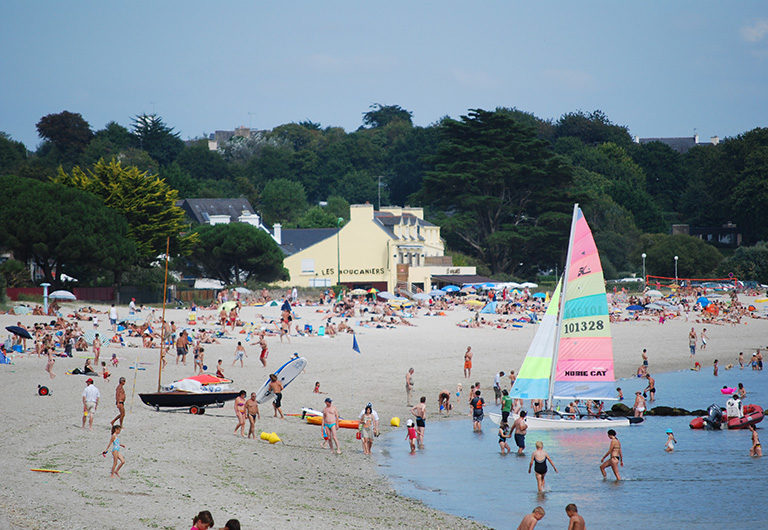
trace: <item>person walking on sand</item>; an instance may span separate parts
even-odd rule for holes
[[[118,315],[116,307],[114,303],[113,303],[109,311],[109,316],[110,324],[112,327],[113,332],[117,332],[117,325]]]
[[[330,450],[333,451],[335,443],[337,454],[341,454],[339,443],[337,437],[337,432],[339,417],[338,409],[332,404],[332,398],[325,398],[325,407],[323,410],[323,437],[328,440]]]
[[[258,405],[258,401],[256,399],[256,393],[252,392],[250,397],[245,403],[245,409],[249,423],[249,427],[248,438],[255,438],[255,420],[258,419],[260,420],[260,414]]]
[[[466,351],[464,355],[464,378],[470,378],[471,374],[472,362],[473,354],[471,350],[471,346],[468,346]]]
[[[570,502],[565,508],[566,515],[569,517],[569,523],[568,530],[586,530],[586,527],[584,519],[581,515],[578,514],[578,510],[576,505]]]
[[[518,448],[517,455],[522,457],[525,447],[525,438],[528,426],[525,420],[527,415],[526,411],[521,411],[518,417],[513,424],[514,438],[516,445]]]
[[[245,407],[246,400],[245,398],[246,394],[246,390],[241,390],[237,396],[234,401],[234,408],[236,415],[237,420],[237,424],[234,430],[234,432],[236,435],[239,429],[241,437],[245,437],[246,435],[244,431],[246,418],[246,405]]]
[[[269,374],[270,382],[267,388],[276,396],[273,402],[274,416],[275,418],[279,414],[281,419],[285,419],[283,413],[281,409],[283,385],[277,378],[276,374]]]
[[[607,475],[605,470],[607,467],[611,467],[617,480],[621,480],[619,472],[619,465],[623,468],[623,456],[620,442],[617,437],[615,430],[611,429],[607,431],[607,433],[610,440],[609,449],[601,459],[600,470],[604,479],[606,479]]]
[[[259,360],[265,368],[267,364],[267,358],[269,353],[267,344],[265,339],[265,335],[263,331],[259,335],[259,339],[258,344],[261,349]]]
[[[701,338],[701,351],[703,351],[706,349],[708,337],[707,334],[707,329],[703,327],[700,338]]]
[[[526,515],[522,520],[516,530],[533,530],[537,524],[545,515],[545,510],[541,506],[537,506],[531,513]]]
[[[43,350],[46,354],[47,358],[45,371],[49,374],[51,380],[57,376],[53,372],[53,367],[55,363],[55,358],[53,354],[53,348],[47,347]]]
[[[94,365],[98,367],[100,357],[101,347],[101,341],[98,333],[96,333],[92,345],[92,350],[94,354]]]
[[[186,330],[182,331],[179,337],[176,341],[176,348],[177,352],[176,363],[177,365],[179,362],[179,358],[181,358],[183,365],[186,366],[186,358],[188,347],[189,342],[188,342]]]
[[[115,393],[116,406],[118,410],[118,415],[109,423],[113,426],[118,419],[120,427],[122,427],[125,416],[125,409],[124,404],[126,399],[126,395],[124,387],[126,380],[124,377],[120,377]]]
[[[426,415],[426,397],[422,396],[420,399],[420,403],[415,406],[411,409],[411,414],[415,416],[418,436],[418,441],[419,449],[424,449],[424,438]]]
[[[761,445],[759,440],[758,433],[754,425],[749,425],[749,429],[751,433],[752,446],[750,450],[750,456],[757,457],[762,457],[762,452]]]
[[[668,452],[673,452],[677,441],[674,437],[673,431],[671,429],[667,429],[666,432],[667,436],[667,440],[665,444],[665,451]]]
[[[688,336],[689,340],[690,359],[694,359],[695,357],[696,350],[697,336],[694,328],[692,326]]]
[[[548,454],[543,448],[543,441],[536,441],[535,445],[536,449],[532,454],[529,466],[528,472],[530,475],[532,466],[534,468],[539,493],[544,493],[545,489],[545,476],[547,472],[547,461],[551,464],[555,472],[558,472],[554,464]]]
[[[235,366],[236,362],[239,360],[241,364],[241,368],[244,367],[243,358],[246,354],[245,348],[243,346],[241,341],[238,341],[232,366]]]
[[[410,368],[406,374],[405,379],[405,386],[407,397],[407,406],[411,406],[411,395],[414,385],[413,376],[414,368]]]
[[[637,391],[635,400],[633,408],[634,410],[634,417],[638,417],[642,416],[645,410],[646,402],[640,391]]]
[[[111,429],[111,437],[106,450],[102,453],[105,457],[110,450],[112,453],[113,459],[113,463],[111,471],[110,478],[116,477],[120,478],[119,471],[125,463],[125,460],[121,453],[121,449],[126,447],[120,443],[119,436],[122,429],[121,425],[113,425]]]
[[[83,411],[82,428],[85,429],[86,420],[89,420],[89,429],[92,429],[94,416],[97,409],[100,396],[99,390],[95,387],[93,378],[86,379],[86,387],[82,393]]]
[[[494,384],[493,386],[495,398],[495,405],[499,405],[501,401],[502,397],[501,384],[501,378],[505,375],[503,371],[500,371],[494,378]]]
[[[363,451],[365,455],[370,455],[377,421],[374,417],[373,412],[372,405],[369,403],[365,408],[359,420],[359,430],[362,442]]]

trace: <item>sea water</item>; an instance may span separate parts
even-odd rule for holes
[[[380,470],[389,478],[399,493],[421,500],[434,508],[500,528],[516,528],[522,518],[539,504],[548,512],[536,528],[566,528],[565,505],[574,502],[590,528],[768,528],[768,519],[762,504],[768,492],[768,450],[763,458],[748,457],[752,439],[748,430],[703,431],[689,429],[690,417],[647,417],[642,425],[616,428],[626,464],[619,468],[623,480],[616,482],[609,468],[607,481],[602,479],[598,466],[610,443],[605,429],[527,432],[525,456],[499,455],[497,428],[486,416],[482,434],[474,433],[468,414],[451,421],[427,422],[424,449],[411,456],[403,427],[385,436],[376,445]],[[723,384],[733,388],[741,381],[748,393],[746,402],[768,407],[768,373],[736,368],[713,376],[712,370],[654,374],[657,390],[656,401],[648,406],[664,405],[703,410],[713,403],[723,406],[728,397],[719,392]],[[537,440],[541,440],[560,473],[550,468],[546,476],[546,492],[538,495],[535,474],[528,474],[528,465]],[[625,403],[631,408],[635,391],[644,389],[647,380],[634,378],[617,381],[624,391]],[[666,429],[672,429],[678,442],[673,453],[665,453]],[[768,433],[758,425],[762,443],[768,443]],[[469,412],[463,396],[458,410]],[[485,412],[497,411],[499,407],[489,406]],[[510,448],[517,450],[511,437]]]

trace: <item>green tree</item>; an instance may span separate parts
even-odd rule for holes
[[[306,195],[303,184],[285,179],[275,179],[267,182],[261,194],[261,212],[266,222],[272,224],[277,222],[284,223],[292,223],[297,221],[300,216],[307,208]]]
[[[537,138],[534,130],[521,124],[506,113],[475,109],[459,120],[445,120],[441,127],[441,139],[436,155],[431,159],[435,169],[425,176],[421,194],[424,201],[446,212],[439,219],[453,248],[482,259],[494,273],[533,269],[538,266],[554,264],[562,254],[567,236],[571,209],[567,189],[571,184],[573,170],[550,150],[547,143]]]
[[[674,256],[678,256],[678,278],[698,278],[710,276],[723,259],[722,254],[714,247],[696,237],[684,235],[652,234],[643,234],[639,239],[633,258],[639,263],[641,253],[646,252],[646,270],[648,274],[659,276],[674,277],[675,269],[675,263]]]
[[[732,198],[732,215],[747,244],[768,239],[768,210],[766,206],[768,202],[768,145],[754,148],[746,157],[744,167],[739,176],[739,182],[734,188]]]
[[[62,184],[90,192],[102,199],[107,206],[120,213],[127,219],[129,227],[128,235],[136,245],[142,264],[148,264],[166,251],[166,238],[170,237],[172,254],[186,253],[195,238],[181,234],[187,229],[183,210],[175,205],[179,193],[157,176],[142,172],[134,166],[125,167],[113,158],[109,163],[102,159],[91,169],[85,171],[76,166],[69,174],[60,169],[55,181]]]
[[[645,189],[653,197],[655,202],[665,211],[674,211],[677,203],[687,184],[683,170],[682,157],[679,153],[661,142],[651,142],[644,144],[635,144],[628,150],[631,157],[642,169],[646,177]]]
[[[288,274],[283,265],[283,253],[270,235],[255,227],[244,223],[231,223],[216,225],[200,225],[195,230],[198,241],[189,257],[190,262],[197,272],[209,277],[221,280],[226,284],[231,285],[251,280],[266,282],[288,279]]]
[[[328,197],[326,209],[337,219],[342,218],[349,221],[350,215],[350,205],[348,201],[341,196],[333,196]]]
[[[141,114],[133,118],[131,127],[135,146],[145,151],[162,166],[167,165],[174,161],[183,150],[185,146],[178,133],[164,123],[160,116],[153,114]]]
[[[24,287],[31,284],[29,271],[25,263],[11,258],[0,264],[0,274],[4,277],[6,287]]]
[[[185,148],[178,156],[176,161],[181,168],[185,170],[193,177],[197,179],[208,179],[215,180],[231,178],[231,173],[226,163],[218,152],[209,150],[207,145],[196,144]]]
[[[41,118],[36,126],[40,137],[49,141],[69,160],[73,160],[77,155],[83,151],[93,137],[93,133],[88,122],[78,113],[72,113],[67,111],[55,114],[49,114]]]
[[[127,238],[128,226],[125,218],[103,204],[98,198],[89,193],[57,184],[8,176],[0,178],[0,198],[5,206],[0,211],[0,246],[13,252],[16,258],[23,261],[32,260],[42,271],[46,281],[55,285],[60,285],[59,277],[64,273],[77,277],[79,271],[89,271],[92,276],[101,271],[112,271],[117,278],[136,261],[136,249],[132,241]]]
[[[363,125],[374,128],[385,126],[395,121],[401,121],[412,125],[412,112],[402,108],[398,105],[382,105],[379,103],[374,103],[368,108],[372,109],[363,114]]]
[[[319,206],[313,206],[306,211],[299,219],[296,225],[299,228],[335,228],[337,225],[338,218],[326,208]]]
[[[598,145],[606,142],[610,142],[625,148],[631,146],[632,140],[627,127],[613,124],[601,110],[596,110],[588,114],[581,111],[564,114],[555,125],[555,138],[572,136],[581,139],[586,145]]]
[[[717,269],[717,275],[724,278],[730,274],[742,281],[756,281],[764,284],[768,283],[768,245],[765,243],[760,243],[756,245],[748,247],[740,247],[735,251],[733,255],[723,261]]]
[[[23,143],[14,140],[6,133],[0,131],[0,175],[15,173],[18,168],[27,160],[27,150]]]

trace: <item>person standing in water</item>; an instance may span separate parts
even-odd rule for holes
[[[499,441],[500,451],[502,455],[511,453],[511,449],[507,441],[507,439],[511,436],[509,432],[509,426],[506,420],[501,420],[499,428]]]
[[[640,391],[636,391],[636,397],[635,402],[633,407],[634,409],[634,417],[641,417],[645,409],[646,402]]]
[[[422,396],[420,399],[420,403],[415,406],[411,409],[411,414],[415,416],[418,436],[418,443],[419,449],[424,449],[424,438],[426,414],[426,397]]]
[[[533,530],[537,524],[545,515],[545,510],[541,506],[537,506],[531,513],[526,515],[522,520],[516,530]]]
[[[749,429],[751,432],[752,446],[750,450],[750,456],[757,457],[762,457],[762,450],[757,431],[754,425],[749,425]]]
[[[517,455],[522,457],[525,447],[525,438],[528,426],[525,420],[527,415],[526,411],[521,411],[518,417],[513,424],[514,438],[516,444],[518,448]]]
[[[611,429],[607,431],[607,433],[610,440],[609,448],[605,455],[601,459],[600,470],[604,479],[606,479],[607,475],[605,470],[607,467],[611,467],[617,480],[621,480],[619,472],[619,465],[623,466],[623,456],[620,442],[617,437],[615,430]]]
[[[718,363],[718,359],[715,359],[713,365],[713,374],[716,378],[718,375],[719,368]]]
[[[674,437],[673,431],[671,429],[667,429],[666,432],[667,436],[667,440],[665,446],[665,451],[668,452],[673,452],[677,441]]]
[[[481,396],[481,391],[476,389],[475,393],[475,397],[471,400],[470,404],[472,409],[473,421],[473,432],[482,432],[482,423],[484,416],[484,411],[483,407],[485,403],[483,398]]]
[[[569,517],[569,523],[568,530],[586,530],[585,522],[582,516],[578,514],[578,510],[576,505],[570,502],[565,508],[566,515]]]
[[[646,374],[646,378],[648,382],[648,386],[644,389],[644,393],[646,391],[650,394],[650,398],[649,398],[651,402],[655,401],[655,395],[656,391],[655,386],[655,379],[651,377],[651,375],[650,374]]]
[[[543,442],[538,441],[535,443],[536,449],[532,454],[529,464],[528,474],[532,473],[530,468],[534,468],[539,493],[544,493],[545,487],[545,476],[547,472],[547,460],[551,464],[556,473],[558,472],[554,464],[548,454],[543,448]]]

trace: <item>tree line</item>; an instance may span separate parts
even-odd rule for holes
[[[66,256],[67,268],[100,269],[91,273],[115,284],[135,267],[146,268],[164,251],[165,238],[171,236],[174,256],[185,256],[181,267],[234,281],[245,276],[269,280],[284,276],[286,272],[272,263],[260,269],[240,264],[224,267],[202,260],[214,246],[221,255],[232,255],[231,246],[245,234],[206,234],[186,226],[181,212],[172,203],[178,198],[246,196],[268,224],[280,222],[287,227],[332,227],[348,215],[349,203],[411,204],[425,207],[428,219],[440,225],[455,263],[477,265],[480,272],[499,278],[525,277],[562,267],[572,204],[579,201],[592,227],[607,277],[619,277],[640,272],[641,254],[646,252],[648,273],[672,276],[675,262],[667,257],[679,255],[678,275],[691,277],[732,272],[740,278],[768,281],[767,221],[768,175],[768,129],[757,128],[715,145],[694,146],[684,155],[661,143],[636,144],[626,126],[615,124],[601,111],[569,113],[551,121],[514,108],[474,109],[457,119],[445,117],[426,127],[414,126],[411,112],[399,106],[375,104],[362,114],[361,127],[350,132],[308,121],[289,123],[245,137],[235,136],[212,152],[205,137],[186,142],[157,115],[135,115],[128,128],[112,121],[96,132],[80,114],[66,111],[42,117],[36,126],[42,141],[33,151],[4,134],[0,135],[0,175],[6,175],[5,195],[39,184],[41,193],[54,193],[49,186],[61,186],[100,198],[102,206],[124,218],[103,222],[134,245],[120,250],[135,257],[119,261],[132,266],[124,270],[112,263]],[[715,248],[696,238],[669,235],[671,223],[716,226],[731,221],[737,224],[745,245],[736,252]],[[20,256],[57,266],[47,254],[22,249],[19,235],[0,228],[0,244]],[[266,241],[251,241],[252,248],[278,256]]]

